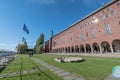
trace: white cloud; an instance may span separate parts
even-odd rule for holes
[[[17,46],[17,44],[10,44],[0,43],[0,46]]]
[[[0,43],[0,49],[12,50],[16,50],[15,49],[18,44],[19,43],[13,44],[15,43],[11,44],[13,43],[8,44],[4,43]],[[28,43],[28,48],[33,48],[35,44],[36,43]]]
[[[56,2],[56,0],[31,0],[32,2],[36,2],[42,4],[47,4],[45,5],[51,4],[55,4]]]
[[[16,50],[15,49],[17,45],[18,44],[14,44],[10,43],[12,44],[0,43],[0,49],[12,50]]]

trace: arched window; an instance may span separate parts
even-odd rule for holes
[[[84,35],[85,34],[81,33],[81,41],[84,41]]]
[[[68,43],[70,43],[70,38],[68,38]]]
[[[117,6],[120,6],[120,0],[117,4]]]
[[[95,34],[94,29],[90,28],[92,29],[90,29],[92,38],[95,38]]]
[[[76,36],[74,36],[74,43],[76,43]]]
[[[107,35],[110,35],[111,33],[111,31],[108,23],[105,23],[104,25],[106,32]]]

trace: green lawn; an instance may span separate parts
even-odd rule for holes
[[[28,57],[25,55],[20,55],[16,57],[15,60],[10,63],[9,64],[5,69],[5,71],[4,69],[2,73],[7,73],[16,72],[20,71],[20,69],[24,70],[28,70],[33,68],[37,68],[37,66],[33,63],[34,62],[30,60],[29,57]]]
[[[29,72],[23,75],[20,74],[20,75],[13,77],[7,77],[6,75],[6,78],[0,78],[0,80],[62,80],[62,79],[58,77],[52,72],[47,69],[44,68],[39,64],[28,57],[28,55],[20,55],[16,57],[14,61],[13,59],[12,63],[11,61],[7,67],[6,65],[6,67],[0,74],[9,74],[15,72],[23,71],[27,71]],[[38,71],[30,73],[29,71],[34,69],[38,69]]]
[[[84,78],[87,80],[103,80],[108,76],[110,75],[113,67],[117,65],[120,65],[120,59],[118,58],[108,58],[92,57],[88,57],[82,56],[85,60],[84,62],[78,63],[61,63],[54,61],[54,58],[59,57],[64,55],[56,55],[45,54],[41,55],[36,55],[34,56],[44,61],[57,67],[61,68],[74,74]]]
[[[65,55],[56,55],[44,54],[40,55],[40,54],[38,55],[34,55],[34,57],[38,58],[50,64],[65,70],[70,72],[81,77],[85,78],[87,80],[105,80],[103,79],[107,77],[107,76],[111,74],[112,68],[117,65],[120,65],[120,59],[118,58],[106,58],[94,57],[90,57],[80,56],[82,57],[86,60],[85,61],[80,63],[61,63],[54,61],[54,58],[61,57],[59,56],[64,56],[65,58]],[[0,71],[0,74],[3,74],[15,72],[24,71],[36,69],[40,69],[37,71],[32,73],[28,73],[23,75],[19,75],[14,77],[8,77],[0,79],[1,80],[62,80],[62,79],[58,77],[52,72],[46,69],[42,69],[43,67],[39,64],[28,57],[28,55],[20,55],[16,57],[15,60],[14,60],[10,63],[9,64],[1,73]]]

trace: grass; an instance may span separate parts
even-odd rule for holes
[[[2,73],[5,74],[3,73],[7,73],[18,72],[22,66],[22,70],[32,69],[33,68],[37,68],[37,66],[33,64],[33,62],[25,55],[20,55],[16,57],[15,60],[10,63],[5,69]]]
[[[0,74],[8,74],[13,72],[26,71],[36,69],[38,69],[38,71],[31,73],[27,72],[29,73],[22,75],[21,74],[17,76],[11,77],[7,77],[7,76],[4,78],[0,78],[0,80],[63,80],[57,76],[52,72],[47,69],[40,69],[43,68],[42,66],[28,57],[28,55],[20,55],[16,57],[14,61],[13,59],[12,63],[11,61],[7,67],[6,65],[6,67]]]
[[[81,77],[85,78],[87,80],[103,80],[108,76],[110,75],[113,67],[117,65],[120,65],[120,59],[118,58],[108,58],[92,57],[82,56],[85,60],[84,62],[78,63],[59,63],[55,61],[54,62],[54,58],[59,57],[64,55],[56,55],[44,54],[42,55],[38,55],[34,56],[48,63],[60,68],[70,72]]]

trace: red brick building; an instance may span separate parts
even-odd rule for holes
[[[52,37],[50,41],[51,41],[52,44],[49,44],[50,48],[52,52],[56,52],[73,53],[94,53],[92,52],[97,53],[114,52],[120,52],[120,0],[112,0],[111,2],[107,4],[102,6],[102,7],[90,14],[85,17],[77,22],[76,22],[70,26],[66,29]]]
[[[45,52],[49,52],[49,40],[45,42],[44,52],[45,50]]]

